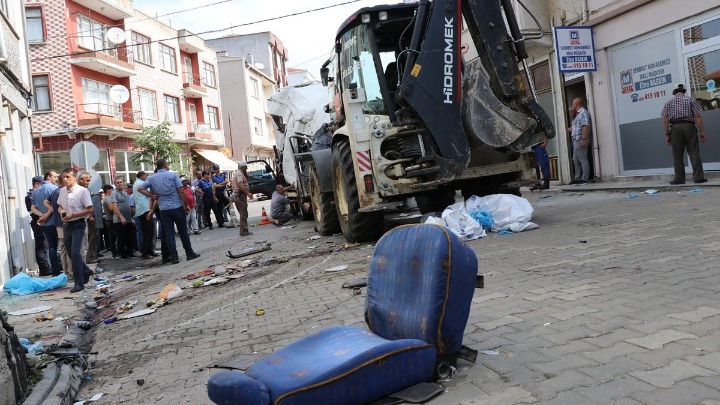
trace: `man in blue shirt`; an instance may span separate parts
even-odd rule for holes
[[[217,209],[214,209],[217,223],[219,228],[223,228],[226,220],[224,216],[224,209],[229,203],[225,193],[228,180],[227,174],[220,171],[220,166],[215,163],[212,167],[214,173],[212,177],[213,188],[216,201]]]
[[[163,263],[177,264],[179,262],[175,239],[175,226],[177,226],[187,260],[197,259],[201,255],[194,252],[190,241],[186,219],[186,213],[189,211],[187,197],[177,174],[169,172],[167,161],[160,158],[156,163],[156,173],[138,186],[138,192],[150,197],[157,199],[162,226],[168,248],[167,257],[163,257]],[[152,189],[153,194],[148,193],[147,188]]]
[[[39,216],[38,222],[42,227],[42,231],[48,244],[48,253],[52,271],[52,276],[56,276],[62,273],[62,265],[57,253],[58,249],[58,240],[57,227],[62,225],[52,216],[52,211],[47,208],[45,202],[57,188],[58,172],[51,170],[45,173],[43,182],[33,194],[31,211]]]
[[[222,215],[219,208],[217,199],[214,192],[213,183],[209,171],[203,171],[202,173],[203,179],[199,181],[198,186],[202,193],[203,217],[206,225],[211,231],[213,227],[210,217],[211,209],[215,214],[216,219],[218,224],[222,224]]]

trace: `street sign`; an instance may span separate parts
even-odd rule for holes
[[[554,27],[555,47],[555,52],[557,56],[559,71],[561,73],[586,72],[597,71],[593,34],[592,27],[572,26],[566,27]]]

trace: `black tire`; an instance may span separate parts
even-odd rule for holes
[[[320,235],[327,236],[340,232],[340,227],[337,212],[334,203],[334,197],[332,192],[320,192],[318,180],[317,170],[313,164],[310,169],[309,184],[309,188],[311,199],[312,216],[313,216],[316,230]],[[305,204],[301,203],[301,207]]]
[[[418,208],[422,214],[444,211],[447,207],[455,203],[455,190],[440,189],[414,197]]]
[[[366,241],[376,239],[382,232],[383,217],[381,212],[365,213],[359,212],[360,205],[350,145],[347,141],[341,141],[333,146],[332,155],[332,164],[335,202],[335,206],[341,230],[347,241],[351,243]]]

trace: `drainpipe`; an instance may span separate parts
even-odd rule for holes
[[[0,146],[3,165],[4,179],[7,189],[6,201],[0,203],[6,203],[6,214],[7,226],[10,233],[8,237],[10,243],[11,269],[14,275],[15,271],[22,270],[18,267],[22,262],[19,252],[24,251],[22,242],[18,243],[18,232],[23,232],[22,227],[18,227],[18,221],[17,214],[19,211],[19,207],[17,203],[18,193],[15,183],[15,172],[11,163],[14,159],[11,155],[11,147],[8,143],[7,137],[3,129],[0,133]]]
[[[597,180],[602,178],[602,171],[600,157],[600,148],[599,137],[597,134],[596,116],[594,106],[595,102],[594,98],[593,79],[593,74],[587,71],[584,75],[584,80],[586,88],[586,94],[588,102],[587,107],[591,117],[591,123],[592,137],[591,142],[593,155],[594,171]],[[589,9],[588,0],[583,0],[582,5],[582,20],[579,25],[583,25],[589,20]]]

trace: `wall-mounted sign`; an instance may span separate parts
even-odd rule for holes
[[[583,72],[597,71],[592,27],[571,26],[567,27],[554,27],[555,49],[558,61],[559,73]]]

